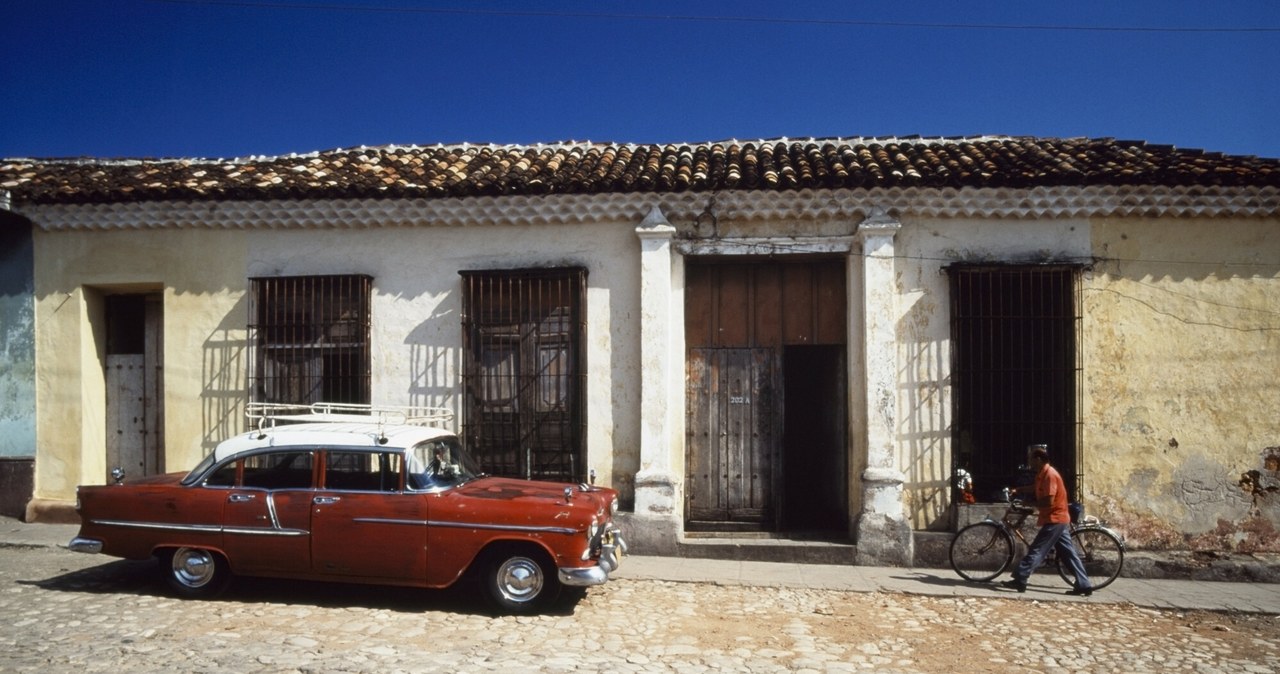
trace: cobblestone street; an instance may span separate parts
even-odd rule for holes
[[[589,591],[585,598],[546,617],[494,618],[470,593],[241,579],[218,601],[182,601],[167,596],[152,563],[116,561],[55,548],[0,548],[0,612],[8,624],[0,633],[0,671],[65,672],[75,671],[308,672],[669,671],[1094,672],[1274,672],[1280,670],[1280,619],[1269,615],[1163,611],[1095,601],[1076,603],[737,586],[623,579]]]

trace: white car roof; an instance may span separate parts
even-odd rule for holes
[[[334,421],[290,424],[256,429],[228,439],[219,444],[214,451],[216,462],[245,453],[273,447],[304,446],[367,447],[374,449],[403,450],[426,440],[455,436],[452,432],[433,426],[393,424],[383,424],[368,422]]]

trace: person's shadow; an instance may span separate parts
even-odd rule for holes
[[[951,577],[941,574],[935,574],[928,571],[917,570],[905,575],[896,575],[891,577],[897,580],[910,580],[933,586],[946,587],[984,587],[992,589],[997,586],[993,583],[977,583],[956,577]]]

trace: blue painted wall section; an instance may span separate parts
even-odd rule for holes
[[[31,227],[29,221],[0,210],[0,515],[21,517],[33,491],[34,459],[36,452],[34,310],[33,257]]]

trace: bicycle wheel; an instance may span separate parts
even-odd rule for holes
[[[1080,528],[1073,532],[1072,537],[1073,543],[1084,567],[1093,589],[1101,589],[1112,583],[1121,572],[1124,558],[1124,548],[1118,537],[1106,529],[1097,526]],[[1059,573],[1064,580],[1075,587],[1075,575],[1066,560],[1059,555],[1057,560]]]
[[[957,533],[950,546],[950,561],[953,568],[959,575],[967,580],[978,582],[988,581],[1000,575],[1011,563],[1014,550],[1012,539],[1006,531],[994,522],[984,521],[967,526]]]

